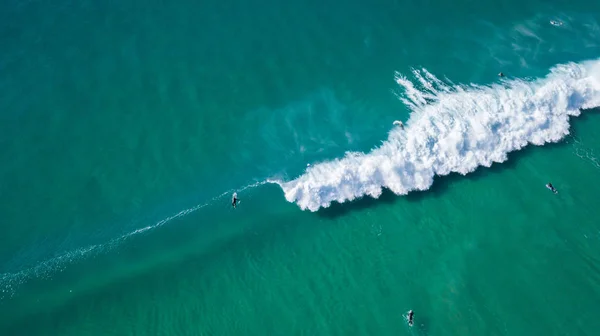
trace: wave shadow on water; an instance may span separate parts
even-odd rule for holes
[[[383,206],[392,205],[404,200],[410,202],[420,202],[429,199],[443,197],[447,192],[455,184],[465,180],[476,181],[486,178],[492,175],[500,174],[508,170],[515,169],[524,158],[539,150],[551,150],[557,148],[562,148],[571,145],[569,139],[576,136],[576,124],[580,124],[600,115],[600,108],[594,108],[592,109],[582,110],[582,114],[576,118],[573,119],[570,134],[559,142],[553,143],[548,143],[542,146],[529,145],[521,150],[518,150],[507,154],[507,160],[501,163],[495,163],[489,167],[481,167],[473,172],[466,175],[462,175],[458,173],[453,173],[443,176],[436,176],[432,185],[429,189],[422,191],[413,191],[405,195],[397,195],[387,188],[383,188],[381,196],[377,198],[366,196],[350,202],[341,203],[333,202],[329,207],[321,209],[315,213],[323,218],[333,219],[350,214],[350,213],[363,211],[367,209],[376,209]]]

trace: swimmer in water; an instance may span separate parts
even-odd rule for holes
[[[408,322],[408,323],[411,327],[413,324],[413,318],[414,312],[411,310],[410,309],[407,316]]]
[[[500,77],[504,77],[504,75],[501,71],[498,75]]]

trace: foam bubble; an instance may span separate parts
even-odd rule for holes
[[[414,190],[426,190],[432,185],[434,176],[446,175],[452,172],[467,174],[480,166],[489,167],[492,163],[505,161],[509,152],[518,150],[529,144],[539,145],[560,140],[569,133],[569,116],[579,116],[581,109],[600,107],[600,60],[555,66],[545,78],[529,81],[515,79],[487,86],[449,84],[437,78],[426,70],[414,71],[412,81],[398,74],[395,79],[404,91],[399,97],[412,111],[404,129],[395,128],[390,131],[388,138],[382,145],[368,153],[347,153],[345,157],[327,162],[311,165],[304,174],[291,181],[279,183],[288,201],[297,203],[300,208],[315,211],[322,207],[328,207],[333,201],[341,203],[368,195],[375,198],[380,196],[384,187],[400,196]]]

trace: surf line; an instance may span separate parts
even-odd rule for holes
[[[0,274],[0,301],[14,296],[18,287],[33,278],[41,278],[51,276],[55,271],[63,269],[68,264],[95,255],[108,251],[118,246],[128,239],[139,234],[153,230],[174,220],[190,214],[215,203],[217,201],[234,192],[242,192],[246,190],[255,188],[265,184],[274,183],[270,180],[266,180],[246,185],[242,188],[232,189],[228,190],[212,198],[205,202],[179,212],[150,225],[135,230],[112,239],[105,243],[91,245],[62,253],[60,255],[44,260],[33,266],[13,273],[4,273]]]

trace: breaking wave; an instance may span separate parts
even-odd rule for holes
[[[600,106],[600,60],[554,66],[545,78],[530,80],[513,79],[490,85],[455,85],[439,79],[424,69],[413,71],[413,81],[397,73],[396,80],[403,90],[398,96],[411,111],[409,120],[391,130],[387,140],[379,147],[368,153],[349,152],[343,158],[310,166],[304,174],[293,180],[279,183],[288,201],[297,203],[300,208],[315,211],[322,207],[328,207],[333,201],[341,203],[368,195],[377,199],[385,187],[400,196],[415,190],[427,190],[432,184],[435,176],[442,176],[454,172],[464,174],[472,172],[480,166],[489,167],[492,163],[505,161],[509,152],[521,149],[529,144],[539,145],[560,140],[569,133],[569,116],[579,116],[582,110]]]

